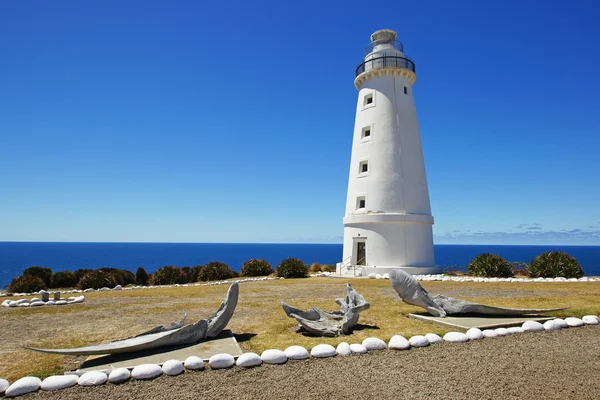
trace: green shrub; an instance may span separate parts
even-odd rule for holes
[[[200,269],[198,277],[199,281],[205,281],[224,280],[234,278],[240,276],[237,272],[230,269],[228,265],[222,262],[217,261],[213,261],[205,265]]]
[[[265,260],[261,259],[250,259],[245,262],[242,266],[240,276],[266,276],[272,274],[274,271],[269,262]]]
[[[23,275],[27,275],[36,276],[42,279],[46,285],[48,287],[51,283],[52,270],[49,268],[45,268],[37,266],[33,266],[24,270]]]
[[[30,275],[23,275],[13,279],[8,286],[7,291],[11,293],[29,293],[36,292],[43,289],[46,289],[47,287],[46,283],[38,276]]]
[[[152,275],[151,280],[152,285],[166,285],[179,284],[186,283],[186,276],[180,268],[173,266],[165,266],[160,268]]]
[[[131,271],[113,268],[108,267],[104,267],[99,269],[99,271],[110,273],[114,278],[117,284],[123,286],[129,285],[135,283],[135,275]]]
[[[188,281],[191,283],[197,282],[199,279],[200,271],[202,270],[203,266],[199,266],[199,265],[191,268],[188,277]]]
[[[137,270],[136,272],[135,279],[135,283],[138,285],[144,285],[144,286],[149,284],[150,278],[149,274],[146,272],[144,268],[140,266]]]
[[[467,272],[469,276],[492,277],[512,277],[513,275],[511,264],[502,257],[498,255],[489,253],[485,253],[477,256],[467,265]]]
[[[100,289],[106,287],[110,288],[114,288],[117,284],[114,277],[111,273],[105,271],[99,270],[91,271],[86,274],[80,279],[78,283],[78,287],[83,290],[90,288],[95,289]]]
[[[61,272],[57,272],[52,275],[50,288],[69,288],[74,287],[78,282],[77,278],[73,272],[67,271],[63,271]]]
[[[313,273],[317,273],[322,271],[322,265],[319,263],[316,262],[310,265],[309,272]]]
[[[527,269],[528,275],[533,278],[541,277],[548,278],[560,277],[571,278],[578,278],[583,277],[584,273],[581,267],[575,258],[564,252],[557,251],[555,252],[546,252],[535,257],[530,263]]]
[[[78,269],[74,271],[74,273],[76,277],[78,282],[88,273],[94,271],[90,269]]]
[[[306,264],[302,261],[296,258],[289,258],[284,260],[278,265],[277,269],[277,273],[278,277],[289,278],[302,278],[307,276],[308,272],[308,268]]]
[[[331,272],[333,271],[332,267],[328,265],[324,265],[323,267],[322,265],[321,271],[324,272]]]

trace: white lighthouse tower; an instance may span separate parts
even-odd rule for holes
[[[389,273],[393,269],[400,268],[413,274],[439,273],[439,268],[435,266],[432,233],[433,218],[431,214],[430,202],[420,135],[413,93],[416,76],[414,62],[404,55],[402,44],[396,40],[397,34],[391,30],[379,30],[371,35],[371,42],[367,48],[364,62],[357,67],[354,84],[359,91],[354,130],[344,226],[343,260],[338,270],[343,274]]]

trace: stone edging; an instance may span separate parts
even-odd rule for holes
[[[546,331],[588,325],[598,325],[600,320],[597,316],[587,315],[582,318],[569,318],[548,320],[543,324],[533,321],[527,321],[520,327],[490,329],[482,330],[473,327],[465,333],[459,332],[448,332],[442,338],[435,334],[417,335],[407,339],[400,335],[393,336],[387,344],[381,339],[375,337],[365,338],[361,344],[339,343],[336,348],[328,344],[319,344],[312,348],[310,354],[303,346],[290,346],[284,351],[276,349],[265,350],[260,356],[255,353],[244,353],[236,359],[231,355],[223,353],[214,355],[207,361],[211,369],[226,369],[236,365],[241,368],[257,367],[263,364],[285,364],[289,359],[302,360],[310,358],[323,358],[361,354],[377,350],[407,350],[413,347],[422,347],[445,342],[463,343],[469,341],[521,333]],[[134,367],[131,372],[126,368],[113,369],[109,374],[98,371],[87,372],[80,376],[72,375],[60,375],[48,377],[42,381],[36,377],[24,377],[9,385],[8,381],[0,378],[0,393],[5,392],[5,397],[14,397],[39,390],[54,391],[77,385],[84,386],[97,386],[110,382],[115,384],[122,383],[131,379],[140,380],[153,379],[163,374],[170,376],[180,375],[186,370],[199,371],[205,368],[203,360],[196,356],[190,356],[183,362],[176,360],[168,360],[161,366],[157,364],[145,364]]]
[[[570,278],[568,279],[563,277],[551,278],[490,278],[467,276],[451,276],[440,274],[433,274],[429,275],[413,275],[417,281],[431,281],[454,282],[600,282],[600,277],[592,276],[588,277],[586,276],[579,278]],[[389,273],[380,274],[370,273],[367,278],[374,279],[389,279]]]

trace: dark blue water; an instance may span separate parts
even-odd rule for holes
[[[149,273],[164,265],[187,266],[202,265],[211,261],[221,261],[227,263],[231,268],[239,271],[243,262],[251,258],[263,258],[270,262],[274,267],[282,260],[289,257],[297,257],[308,263],[316,262],[332,264],[342,260],[342,244],[250,244],[178,243],[51,243],[29,242],[0,242],[0,287],[5,287],[13,277],[21,274],[24,269],[30,266],[37,265],[51,268],[54,272],[82,268],[96,269],[102,267],[112,267],[134,271],[142,265]],[[462,269],[473,257],[485,252],[497,253],[510,261],[528,262],[537,255],[545,251],[564,251],[577,258],[587,275],[600,275],[600,246],[510,246],[488,245],[435,245],[436,263],[450,269]]]

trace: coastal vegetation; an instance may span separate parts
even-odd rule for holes
[[[277,276],[283,278],[305,278],[308,274],[308,267],[302,260],[295,258],[287,258],[281,262],[278,266],[276,270]]]
[[[135,285],[169,285],[232,279],[239,276],[248,277],[276,275],[285,278],[304,278],[310,273],[331,272],[335,271],[335,266],[315,262],[308,266],[301,260],[296,258],[286,258],[274,270],[268,261],[261,259],[250,259],[243,264],[239,273],[221,261],[212,261],[206,264],[192,267],[163,266],[150,275],[143,267],[139,267],[135,274],[127,270],[105,267],[96,270],[86,269],[78,269],[73,272],[63,271],[53,273],[51,269],[38,266],[28,267],[22,275],[13,279],[7,289],[9,293],[29,293],[45,289],[57,289],[75,287],[82,289]],[[576,278],[583,276],[583,270],[575,258],[565,252],[547,252],[537,256],[529,263],[509,262],[497,254],[483,253],[473,258],[466,267],[466,274],[471,276],[503,278],[517,276],[527,276],[533,278],[553,278],[557,277]],[[444,267],[445,273],[451,275],[464,274],[459,267]]]
[[[489,253],[484,253],[474,258],[467,266],[467,273],[469,276],[488,277],[500,277],[504,278],[513,276],[513,272],[511,264],[502,257],[498,255]]]
[[[530,263],[527,268],[528,275],[531,277],[554,277],[577,278],[582,277],[584,273],[581,267],[575,258],[564,252],[556,251],[552,252],[546,252],[535,257]]]
[[[243,276],[253,277],[258,276],[267,276],[272,274],[275,272],[271,266],[271,264],[265,260],[261,259],[250,259],[243,264],[240,274]]]

